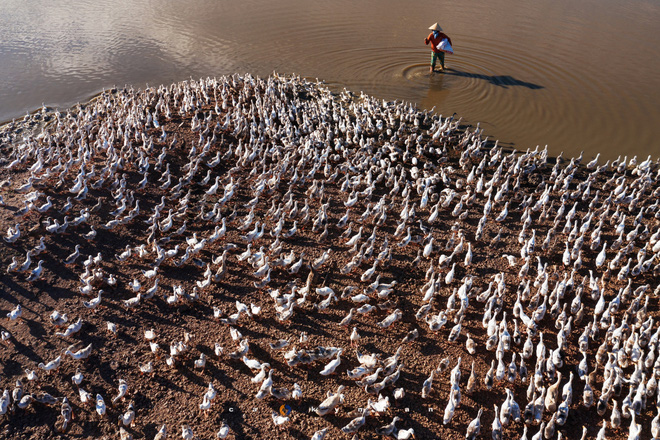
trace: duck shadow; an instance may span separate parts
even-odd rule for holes
[[[183,392],[185,391],[183,387],[173,381],[168,377],[160,375],[153,375],[153,381],[162,387],[168,390],[173,390],[179,392]]]
[[[32,300],[36,298],[35,294],[18,283],[13,279],[9,277],[3,277],[0,286],[0,299],[5,301],[11,304],[11,310],[16,306],[14,303],[18,294],[27,299]],[[19,303],[24,310],[37,315],[35,311],[22,302]]]
[[[222,403],[222,408],[219,412],[222,416],[222,418],[227,424],[233,432],[236,438],[249,438],[245,430],[246,427],[251,430],[249,426],[244,423],[245,415],[237,402],[231,400],[227,400]]]
[[[495,86],[506,88],[519,86],[534,90],[542,89],[545,87],[532,83],[523,81],[515,78],[509,75],[493,75],[493,76],[457,70],[452,68],[447,68],[442,72],[446,75],[450,75],[468,78],[479,79],[484,80]]]

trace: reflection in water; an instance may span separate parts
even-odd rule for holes
[[[488,135],[524,149],[547,144],[552,153],[585,151],[586,158],[601,152],[603,158],[615,158],[618,154],[660,155],[660,36],[660,3],[646,0],[581,0],[544,0],[522,3],[510,0],[449,2],[444,0],[421,0],[413,4],[392,0],[338,0],[331,2],[244,0],[240,2],[221,0],[48,0],[3,0],[0,4],[0,120],[6,120],[45,105],[67,106],[88,99],[106,87],[129,85],[141,87],[197,78],[247,72],[264,77],[274,72],[322,79],[331,87],[368,93],[384,99],[412,102],[446,115],[456,113],[471,123],[480,122]],[[429,48],[423,44],[429,25],[438,20],[454,43],[455,54],[446,58],[447,72],[428,77]],[[435,17],[430,11],[442,11]]]

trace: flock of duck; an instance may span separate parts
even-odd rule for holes
[[[102,433],[118,433],[120,438],[203,438],[211,429],[217,438],[244,438],[247,423],[258,425],[256,438],[436,438],[443,434],[467,439],[660,438],[658,279],[660,272],[660,169],[657,161],[620,158],[614,161],[550,158],[547,150],[507,151],[483,138],[481,131],[401,102],[387,102],[345,91],[337,93],[298,77],[236,75],[137,90],[113,90],[65,112],[43,110],[2,128],[1,206],[4,321],[0,415],[13,432],[57,421],[47,429],[96,438]],[[158,377],[184,370],[199,372],[212,379],[198,396],[181,390],[161,422],[154,419],[153,407],[134,397]],[[246,380],[250,393],[239,403],[245,418],[231,418],[223,404],[231,391],[205,370],[208,363]],[[183,324],[175,337],[149,318],[160,309],[168,316],[206,322],[204,338]],[[115,350],[112,369],[126,374],[105,387],[97,378],[107,364],[86,361],[104,350]],[[140,329],[135,341],[117,339],[124,324]],[[30,356],[26,347],[36,331],[41,341]],[[329,338],[316,334],[310,321],[328,329]],[[251,335],[255,325],[273,329],[271,334]],[[140,362],[130,358],[130,343],[140,348]],[[312,411],[291,412],[298,402],[309,403]],[[30,322],[44,323],[41,334]]]

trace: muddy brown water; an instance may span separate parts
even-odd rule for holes
[[[455,113],[471,124],[479,123],[490,137],[524,150],[547,144],[552,154],[578,155],[583,149],[586,157],[615,158],[619,155],[660,157],[660,3],[654,0],[551,0],[478,2],[367,0],[363,1],[255,0],[147,0],[137,1],[3,0],[0,4],[0,122],[17,118],[43,105],[65,107],[88,99],[107,87],[129,85],[141,87],[197,78],[247,72],[264,77],[274,72],[318,78],[333,88],[364,92],[388,100],[404,100],[446,115]],[[456,54],[447,57],[447,72],[428,75],[430,49],[422,43],[429,25],[438,20],[453,41]]]

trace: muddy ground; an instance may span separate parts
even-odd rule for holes
[[[120,262],[114,257],[127,247],[144,243],[148,231],[145,222],[155,205],[172,192],[154,178],[139,193],[141,213],[135,221],[107,230],[102,228],[115,206],[104,202],[85,224],[69,227],[62,234],[48,234],[43,223],[50,217],[62,220],[61,210],[69,194],[66,187],[55,188],[54,179],[43,182],[38,189],[53,199],[54,208],[43,214],[18,215],[24,195],[15,191],[26,179],[28,165],[11,171],[0,169],[0,180],[11,179],[2,189],[5,206],[0,207],[0,232],[20,222],[22,235],[17,242],[0,244],[0,308],[3,312],[1,327],[12,335],[0,349],[1,387],[11,391],[17,379],[22,379],[26,393],[47,393],[70,400],[75,416],[65,434],[55,431],[61,405],[32,404],[26,409],[10,409],[0,422],[0,438],[15,439],[57,438],[118,438],[118,418],[133,402],[136,413],[134,425],[126,429],[137,439],[152,439],[161,425],[166,424],[171,438],[180,438],[182,424],[189,424],[198,438],[214,438],[224,420],[231,429],[230,439],[310,438],[315,431],[329,426],[329,438],[352,438],[340,431],[372,397],[347,377],[346,371],[359,365],[348,335],[354,326],[360,334],[359,351],[391,356],[401,345],[402,374],[394,386],[406,389],[405,398],[394,402],[391,387],[384,391],[394,403],[389,414],[370,416],[357,438],[377,439],[376,429],[399,415],[399,429],[413,427],[417,439],[461,438],[480,407],[484,409],[481,438],[489,438],[494,406],[503,404],[505,388],[511,387],[521,408],[526,404],[527,383],[498,383],[489,391],[482,381],[495,355],[485,350],[486,331],[481,324],[483,305],[472,298],[458,342],[448,343],[451,321],[436,334],[415,317],[424,296],[420,293],[430,261],[413,262],[422,248],[418,242],[399,248],[400,238],[394,236],[402,199],[396,198],[385,224],[377,228],[376,251],[387,239],[392,252],[390,264],[378,268],[382,282],[398,281],[389,299],[391,309],[356,315],[348,329],[337,325],[355,305],[347,297],[320,311],[314,306],[324,298],[313,292],[287,323],[277,320],[269,289],[287,291],[288,282],[303,287],[311,269],[307,264],[332,248],[330,260],[314,272],[312,287],[329,286],[339,294],[347,286],[365,287],[359,276],[373,264],[368,260],[347,276],[339,271],[353,257],[336,222],[347,212],[343,204],[347,197],[335,183],[326,182],[323,202],[329,203],[328,237],[321,240],[309,221],[291,238],[281,238],[284,253],[304,254],[305,264],[296,275],[274,268],[267,288],[254,288],[254,267],[236,257],[247,248],[241,232],[236,228],[250,211],[246,204],[252,198],[250,168],[232,174],[243,182],[222,213],[228,219],[227,234],[196,255],[202,266],[190,261],[179,267],[174,264],[184,253],[159,265],[159,293],[130,309],[123,302],[135,295],[128,284],[136,278],[143,284],[142,292],[153,284],[141,271],[151,269],[155,254]],[[553,163],[525,177],[520,193],[510,195],[509,216],[504,223],[488,222],[481,242],[473,240],[485,199],[479,196],[462,222],[451,215],[451,208],[441,210],[438,221],[432,225],[438,255],[451,253],[445,246],[454,235],[453,225],[462,230],[474,253],[472,264],[466,268],[459,257],[454,284],[441,287],[432,312],[438,314],[464,275],[473,275],[475,292],[483,291],[496,273],[505,272],[508,289],[504,309],[511,311],[519,281],[517,277],[520,266],[510,267],[503,254],[519,255],[520,201],[547,180]],[[226,355],[237,348],[228,326],[214,318],[213,307],[221,309],[225,318],[236,311],[235,301],[262,306],[261,313],[253,319],[242,315],[235,327],[250,341],[250,357],[272,365],[275,386],[291,388],[297,382],[304,392],[301,400],[255,399],[259,387],[249,380],[255,375],[240,361]],[[465,393],[451,423],[443,426],[442,417],[449,393],[447,373],[436,376],[430,397],[421,399],[421,384],[446,356],[452,368],[461,357],[463,389],[473,361],[478,380],[475,393]],[[320,376],[325,361],[290,368],[281,354],[267,345],[283,338],[300,347],[332,346],[345,349],[336,375]],[[225,278],[201,291],[198,301],[182,300],[170,306],[165,299],[177,284],[190,293],[203,275],[208,261],[220,255],[229,242],[238,246],[229,252]],[[559,429],[567,439],[578,439],[584,425],[593,439],[601,424],[595,406],[587,410],[581,403],[583,383],[576,379],[569,421]],[[115,287],[101,281],[94,290],[104,290],[101,306],[92,311],[81,305],[90,299],[79,292],[84,260],[100,253],[103,275],[117,277]],[[302,209],[311,182],[289,186],[284,181],[274,193],[262,196],[255,207],[255,219],[266,223],[266,234],[251,247],[267,249],[274,240],[268,233],[274,225],[265,212],[290,189]],[[197,134],[190,132],[190,116],[175,116],[163,126],[170,137],[176,133],[180,143],[167,154],[174,176],[179,174]],[[193,208],[176,220],[172,232],[186,222],[186,232],[160,244],[165,249],[186,248],[185,238],[195,233],[201,238],[211,234],[216,224],[199,218]],[[36,282],[27,282],[27,273],[6,272],[14,256],[22,263],[27,252],[36,246],[42,236],[47,249],[34,259],[43,261],[44,273]],[[108,407],[106,417],[97,416],[93,405],[83,405],[71,378],[79,369],[85,378],[79,387],[104,397]],[[581,359],[576,342],[590,316],[574,325],[561,372],[566,379]],[[336,414],[321,417],[310,411],[341,384],[346,385],[345,402]],[[91,343],[93,350],[89,359],[78,361],[64,355],[58,370],[48,373],[36,367],[54,359],[73,343],[77,350]],[[538,253],[560,280],[564,273],[561,259],[566,235],[559,233],[548,253]],[[62,338],[48,316],[55,310],[68,315],[68,324],[82,317],[83,328],[73,336]],[[165,363],[170,343],[183,340],[185,332],[191,335],[188,351],[173,369]],[[86,200],[74,201],[73,214],[97,204],[98,198],[111,199],[110,188],[90,189]],[[466,127],[447,140],[448,163],[456,169],[455,180],[466,175],[457,163],[461,152],[454,148]],[[539,326],[550,349],[556,348],[556,318],[548,312]],[[576,272],[576,285],[587,276],[597,252],[583,247],[584,267]],[[207,414],[198,407],[210,381],[219,393]],[[375,325],[396,308],[402,309],[403,319],[385,330]],[[288,404],[290,423],[276,429],[270,414]],[[237,141],[228,129],[210,152],[209,158]],[[355,230],[361,225],[359,217],[370,201],[360,200],[349,215]],[[162,353],[155,357],[143,333],[153,328]],[[136,187],[140,179],[134,164],[126,163],[127,187]],[[120,378],[128,381],[128,397],[112,405]],[[647,433],[655,413],[651,403],[638,419]],[[539,245],[553,222],[534,220]],[[635,277],[633,287],[649,283],[654,290],[658,281],[649,273]],[[505,428],[504,438],[519,438],[523,423],[514,423]],[[236,164],[230,159],[213,168],[213,175],[224,176]],[[611,278],[607,285],[607,299],[628,283]],[[426,209],[410,222],[413,235],[422,235],[417,221],[429,217]],[[19,304],[23,307],[22,319],[12,321],[4,316]],[[468,354],[465,345],[467,331],[477,343],[476,355]],[[81,256],[70,266],[63,262],[72,251],[79,244]],[[608,438],[625,438],[628,421],[621,430],[608,429]],[[141,374],[138,365],[153,361],[153,374]],[[204,369],[193,368],[202,352],[209,358]],[[402,339],[415,328],[420,337],[404,345]],[[603,241],[613,242],[616,236],[612,227],[603,233]],[[588,210],[588,201],[578,200],[578,218]],[[193,185],[193,201],[201,199],[203,185]],[[310,218],[318,211],[321,201],[310,199]],[[98,232],[93,241],[82,238],[92,225]],[[28,381],[24,370],[36,370],[39,380]],[[594,190],[612,175],[607,171],[598,177]],[[589,312],[596,302],[586,294],[582,297]],[[363,239],[373,231],[372,221],[364,223]],[[596,399],[602,384],[601,370],[594,385]],[[655,297],[648,306],[652,315],[659,314]],[[223,346],[225,355],[214,355],[214,344]],[[651,231],[658,228],[658,219],[647,219]],[[108,321],[117,325],[116,335],[107,330]],[[309,336],[306,345],[298,343],[302,332]],[[379,187],[373,201],[390,189]],[[168,200],[163,217],[177,202]],[[199,182],[207,172],[204,167],[194,179]],[[566,293],[565,302],[572,300],[575,290]],[[485,177],[491,177],[495,167],[487,167]],[[591,342],[590,351],[594,353],[600,342]],[[490,243],[500,231],[502,241]],[[152,128],[149,134],[157,137],[161,131]],[[386,301],[370,298],[373,306]],[[293,219],[287,219],[285,229],[292,227]],[[324,180],[321,170],[313,178]],[[531,425],[529,437],[539,429]],[[514,332],[509,312],[509,332]],[[439,270],[443,278],[449,268]]]

